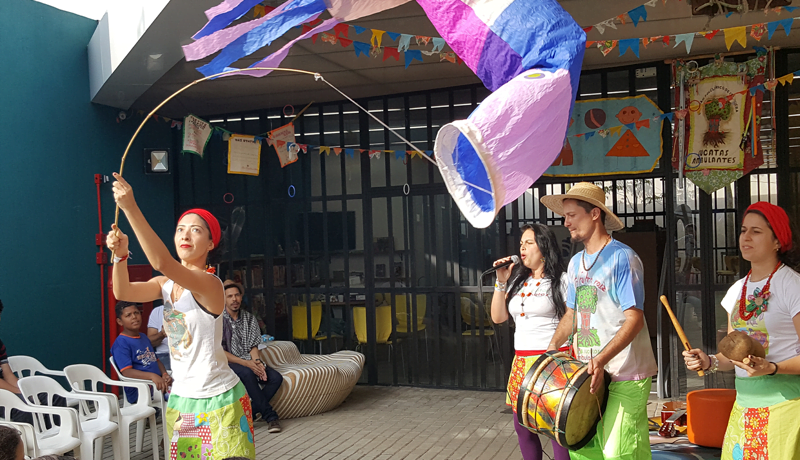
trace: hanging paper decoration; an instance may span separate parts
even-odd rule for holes
[[[269,143],[275,150],[280,161],[282,168],[297,161],[300,148],[295,141],[295,133],[293,123],[289,123],[273,130],[268,133]]]
[[[228,173],[231,174],[259,175],[261,143],[253,136],[248,136],[237,134],[231,134],[228,140],[229,145],[228,154]]]
[[[686,177],[707,193],[711,193],[735,181],[763,163],[763,157],[759,140],[761,104],[763,96],[766,57],[760,56],[743,63],[715,62],[697,69],[698,78],[690,83],[686,91],[688,104],[686,130],[687,138],[684,164]],[[677,158],[673,158],[673,166],[677,168],[680,164]]]
[[[182,153],[192,153],[203,157],[205,148],[211,137],[213,129],[209,123],[193,115],[190,115],[184,118],[183,127],[183,132]]]
[[[567,176],[571,177],[603,174],[636,173],[652,171],[661,156],[662,148],[661,126],[664,114],[647,96],[642,95],[634,97],[598,99],[577,101],[573,110],[567,141],[553,164],[544,173],[549,176]],[[600,135],[594,138],[595,133]]]

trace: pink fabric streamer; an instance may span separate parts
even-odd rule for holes
[[[251,67],[271,67],[276,68],[280,66],[281,62],[285,59],[293,45],[297,42],[319,33],[328,31],[338,24],[339,20],[335,18],[330,18],[317,26],[285,44],[282,48],[264,59],[250,66]],[[235,73],[224,76],[245,75],[256,77],[262,77],[267,75],[273,71],[267,70],[253,70]],[[232,67],[226,70],[233,70]]]
[[[182,47],[185,55],[186,61],[193,61],[202,59],[220,50],[231,43],[242,35],[248,32],[281,13],[284,7],[284,3],[264,16],[255,20],[217,31],[213,34],[203,37],[196,41],[188,45]],[[239,3],[243,0],[226,0],[226,1]]]
[[[209,21],[215,17],[226,12],[230,11],[240,4],[244,0],[224,0],[222,3],[205,11],[205,15]]]

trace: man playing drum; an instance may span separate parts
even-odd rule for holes
[[[556,350],[572,333],[574,350],[579,360],[587,363],[588,373],[592,375],[591,392],[595,393],[604,383],[604,371],[611,375],[606,410],[598,426],[596,435],[584,448],[570,452],[571,459],[651,459],[646,406],[651,386],[651,380],[657,369],[643,313],[644,300],[643,269],[641,260],[631,248],[613,239],[608,232],[623,229],[625,224],[605,206],[605,192],[594,184],[582,182],[572,187],[566,194],[542,197],[542,203],[557,214],[565,217],[564,223],[574,241],[583,243],[585,249],[571,259],[568,270],[567,309],[547,349]]]

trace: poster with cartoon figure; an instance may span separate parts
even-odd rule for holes
[[[642,95],[634,97],[598,99],[576,101],[570,122],[564,147],[554,163],[546,170],[545,175],[574,177],[588,175],[649,172],[653,170],[662,154],[662,134],[663,112],[647,96]]]

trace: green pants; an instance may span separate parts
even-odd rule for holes
[[[605,459],[624,460],[635,460],[652,459],[649,437],[649,431],[646,408],[651,386],[651,377],[643,380],[614,382],[610,383],[606,410],[597,426],[597,433],[587,445],[576,451],[570,451],[570,459],[575,460],[601,460]]]

